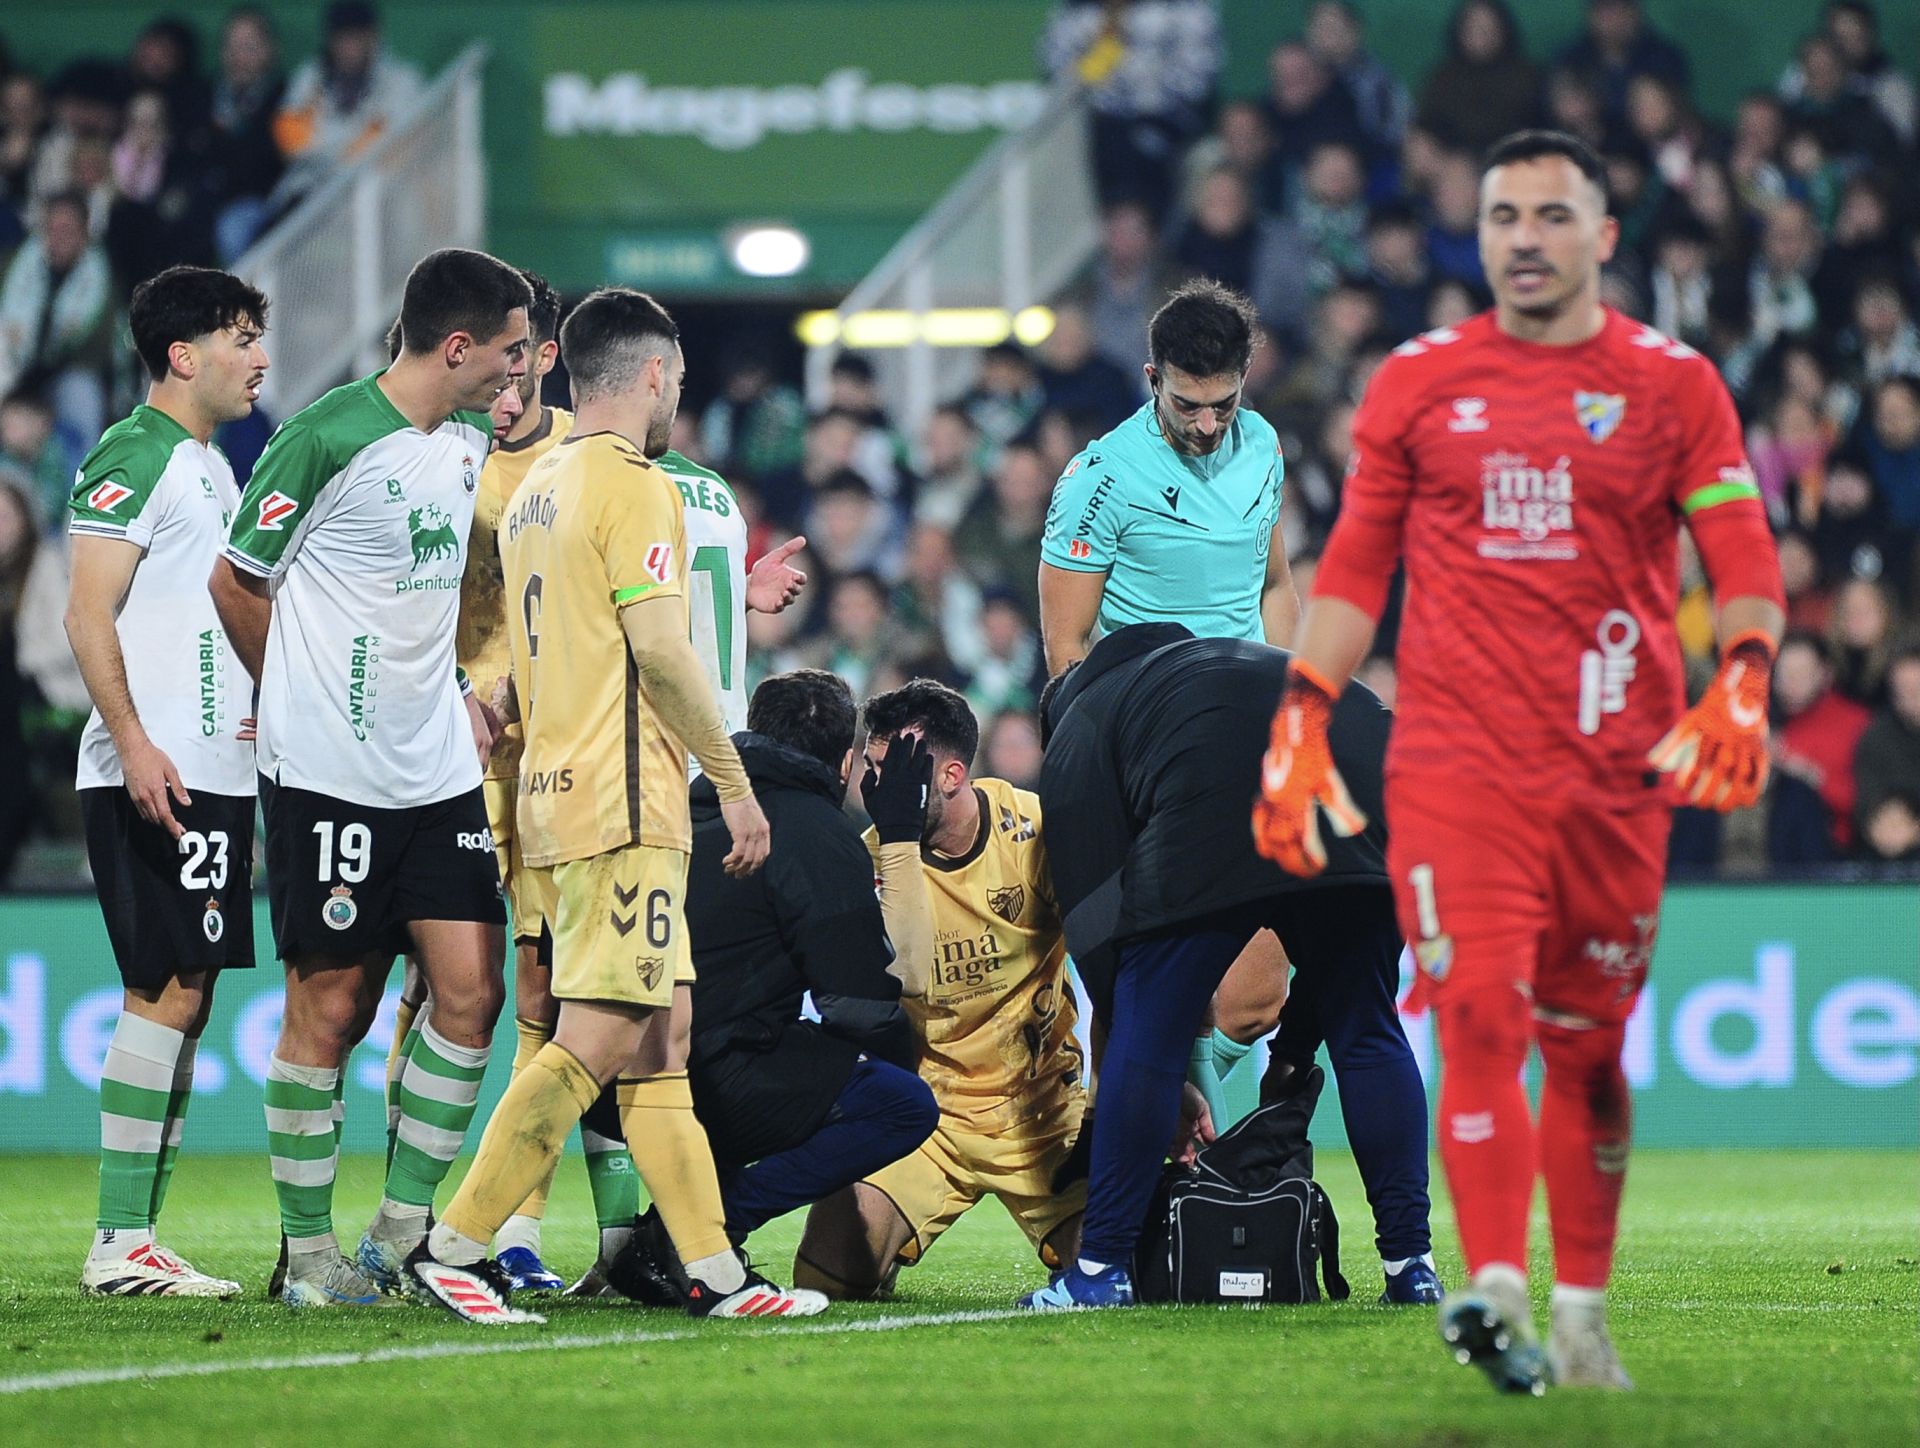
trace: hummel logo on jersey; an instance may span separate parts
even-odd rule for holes
[[[645,556],[644,571],[657,582],[664,585],[669,581],[671,570],[673,549],[671,544],[657,543],[649,547]]]
[[[1488,405],[1486,399],[1479,397],[1456,398],[1452,404],[1455,415],[1448,423],[1449,431],[1456,433],[1484,432],[1490,425],[1486,415]]]
[[[256,527],[260,531],[280,531],[285,521],[299,510],[299,501],[277,491],[273,491],[259,502]]]
[[[1591,440],[1596,444],[1603,443],[1617,430],[1624,418],[1627,402],[1623,395],[1576,391],[1573,395],[1573,404],[1577,419]]]
[[[87,496],[88,507],[101,512],[112,512],[120,503],[133,496],[132,490],[117,483],[107,481],[101,483],[91,490]]]
[[[1181,490],[1178,486],[1163,489],[1162,494],[1171,508],[1177,512]]]

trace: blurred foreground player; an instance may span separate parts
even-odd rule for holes
[[[1600,163],[1580,141],[1556,132],[1519,132],[1494,147],[1482,183],[1478,237],[1495,311],[1405,343],[1375,376],[1359,411],[1341,516],[1322,560],[1271,739],[1254,826],[1261,852],[1300,876],[1325,866],[1318,811],[1344,836],[1365,826],[1329,755],[1326,728],[1333,700],[1367,651],[1397,560],[1406,558],[1409,593],[1398,653],[1399,697],[1385,803],[1393,826],[1389,862],[1401,921],[1421,964],[1417,993],[1434,1005],[1442,1054],[1441,1149],[1472,1282],[1441,1305],[1442,1337],[1504,1391],[1540,1393],[1546,1383],[1629,1388],[1603,1317],[1631,1127],[1622,1038],[1653,954],[1673,795],[1722,811],[1754,802],[1766,777],[1768,679],[1784,616],[1777,558],[1729,396],[1708,360],[1601,304],[1598,278],[1617,241]],[[1679,526],[1689,527],[1716,591],[1721,668],[1699,704],[1686,713],[1676,627]],[[1555,1261],[1551,1337],[1541,1354],[1526,1289],[1528,1208],[1539,1171],[1546,1176]],[[1535,1041],[1546,1066],[1537,1139],[1519,1072]]]
[[[1262,1096],[1273,1100],[1292,1066],[1299,1081],[1323,1039],[1338,1079],[1344,1118],[1373,1212],[1389,1302],[1438,1301],[1428,1228],[1426,1093],[1393,1004],[1402,944],[1386,874],[1382,826],[1339,842],[1327,873],[1315,882],[1294,879],[1257,855],[1235,817],[1258,785],[1262,728],[1282,694],[1289,655],[1254,641],[1196,637],[1178,623],[1127,626],[1102,639],[1083,662],[1049,682],[1041,706],[1046,752],[1040,784],[1054,887],[1071,951],[1105,1034],[1082,1244],[1072,1270],[1021,1305],[1041,1309],[1128,1305],[1133,1295],[1128,1268],[1165,1149],[1179,1118],[1189,1052],[1211,996],[1257,930],[1272,929],[1298,970]],[[1354,684],[1338,702],[1332,745],[1364,798],[1375,801],[1392,716],[1367,689]]]

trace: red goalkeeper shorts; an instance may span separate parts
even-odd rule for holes
[[[1614,1024],[1628,1017],[1647,975],[1657,930],[1672,813],[1664,805],[1616,811],[1541,799],[1519,800],[1507,794],[1432,776],[1394,776],[1387,781],[1388,857],[1400,923],[1421,967],[1410,1008],[1490,985],[1514,984],[1530,994],[1538,1011]]]

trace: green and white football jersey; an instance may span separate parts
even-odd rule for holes
[[[721,706],[728,733],[746,729],[747,700],[745,656],[747,522],[731,488],[717,473],[695,464],[676,451],[669,451],[656,461],[675,483],[682,497],[689,555],[688,592],[691,639]],[[698,762],[689,758],[690,776],[699,775]]]
[[[187,790],[242,797],[255,793],[253,746],[236,737],[251,697],[250,681],[229,648],[206,583],[239,500],[231,467],[216,447],[201,444],[169,415],[144,405],[105,432],[76,475],[69,528],[73,535],[124,539],[144,551],[115,618],[130,696],[149,738],[173,761]],[[121,763],[98,709],[94,709],[79,744],[77,788],[123,785]]]
[[[258,713],[258,765],[263,774],[279,783],[374,807],[417,806],[451,798],[478,786],[481,775],[455,673],[457,605],[479,472],[487,456],[492,427],[485,413],[457,412],[429,433],[411,426],[379,389],[376,374],[336,389],[287,420],[273,435],[241,500],[224,554],[236,567],[272,581],[274,604]]]

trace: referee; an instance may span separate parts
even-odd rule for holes
[[[1096,623],[1103,634],[1141,622],[1179,622],[1197,636],[1241,639],[1288,645],[1300,608],[1277,529],[1283,470],[1277,435],[1264,418],[1240,405],[1259,325],[1248,299],[1212,281],[1193,281],[1176,290],[1149,322],[1146,373],[1152,400],[1073,459],[1056,485],[1043,536],[1039,581],[1044,647],[1050,676],[1086,654]]]

